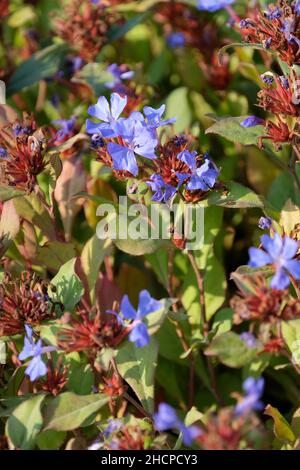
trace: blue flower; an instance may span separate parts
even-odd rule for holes
[[[245,380],[243,384],[243,388],[245,395],[243,399],[236,405],[235,410],[235,415],[243,415],[248,413],[253,410],[254,411],[259,411],[263,409],[264,405],[260,399],[263,393],[264,389],[264,379],[262,378],[256,380],[252,377],[250,377]]]
[[[252,334],[248,332],[245,332],[241,334],[240,337],[246,344],[249,349],[256,348],[257,344],[257,340],[255,336]]]
[[[107,146],[108,153],[112,156],[113,164],[115,170],[123,170],[128,171],[135,176],[138,174],[138,167],[135,154],[150,159],[156,158],[155,151],[158,141],[141,121],[137,121],[131,117],[127,119],[122,119],[115,123],[114,129],[116,134],[117,135],[122,138],[122,144],[110,142]]]
[[[296,0],[294,3],[294,9],[295,13],[300,14],[300,0]]]
[[[261,230],[269,230],[272,226],[272,219],[268,217],[261,217],[259,221],[258,226]]]
[[[254,116],[249,116],[243,121],[242,121],[240,125],[245,128],[249,128],[260,125],[263,125],[265,121],[262,119],[258,117]]]
[[[120,307],[120,311],[123,317],[118,316],[119,320],[123,323],[122,317],[126,320],[133,320],[132,326],[133,326],[129,335],[129,340],[135,343],[137,347],[142,347],[147,345],[150,341],[150,337],[148,332],[147,327],[143,321],[144,317],[149,314],[161,309],[163,307],[162,303],[152,298],[147,290],[141,290],[139,297],[139,301],[138,308],[136,311],[130,302],[128,297],[126,294],[123,298]]]
[[[68,120],[62,119],[52,121],[52,125],[53,124],[60,127],[61,129],[57,132],[56,137],[55,137],[58,142],[62,141],[66,138],[73,132],[74,128],[77,119],[76,117],[72,117]]]
[[[115,127],[121,114],[126,106],[127,102],[127,96],[122,97],[117,93],[112,93],[110,100],[110,107],[106,98],[103,96],[99,98],[97,104],[93,105],[88,108],[88,113],[93,117],[102,121],[102,123],[94,123],[88,118],[86,122],[86,127],[87,133],[92,134],[102,134],[103,137],[109,138],[116,137]]]
[[[169,405],[165,403],[161,403],[159,406],[158,411],[154,416],[154,421],[156,429],[160,432],[166,431],[171,429],[175,429],[182,433],[182,437],[184,445],[191,446],[195,438],[196,438],[201,434],[201,430],[195,426],[187,426],[179,419],[175,410]]]
[[[134,75],[134,71],[129,70],[125,71],[122,71],[122,66],[119,66],[119,65],[115,63],[108,66],[107,70],[112,76],[112,80],[108,82],[105,83],[105,86],[110,89],[114,88],[118,85],[122,83],[122,80],[131,79]]]
[[[219,171],[215,164],[208,158],[208,155],[205,156],[205,160],[203,164],[199,167],[197,167],[197,159],[196,161],[197,152],[190,152],[187,150],[185,150],[178,155],[178,159],[184,162],[189,167],[191,171],[191,175],[187,174],[181,174],[181,180],[190,177],[189,181],[186,187],[189,190],[198,190],[207,191],[214,187],[219,174]]]
[[[179,32],[175,32],[170,34],[167,36],[167,44],[172,48],[183,48],[185,45],[185,37],[183,33]]]
[[[161,175],[156,174],[152,174],[149,181],[147,181],[148,186],[150,186],[152,191],[155,193],[152,197],[152,201],[159,202],[167,202],[176,194],[177,188],[171,185],[165,183]]]
[[[4,147],[0,146],[0,158],[2,159],[6,159],[8,154],[7,155],[7,151]]]
[[[42,354],[56,350],[56,348],[52,346],[44,347],[42,345],[42,340],[40,339],[35,343],[33,339],[33,333],[32,328],[25,324],[26,333],[28,335],[24,337],[24,346],[21,352],[18,357],[21,360],[25,360],[31,357],[33,358],[26,369],[25,374],[29,376],[32,382],[36,380],[36,379],[45,375],[48,369],[42,359]]]
[[[268,235],[263,235],[261,238],[261,242],[264,250],[252,247],[249,251],[250,261],[248,265],[255,268],[259,268],[268,265],[274,265],[276,272],[271,281],[271,287],[279,290],[287,288],[290,283],[289,274],[293,276],[296,280],[300,280],[300,261],[295,258],[299,248],[299,244],[294,240],[286,236],[283,239],[277,232],[273,239]]]
[[[176,121],[176,118],[172,118],[164,120],[162,120],[162,117],[165,111],[166,106],[163,104],[160,108],[156,109],[152,108],[153,107],[146,106],[143,108],[143,112],[146,118],[147,127],[151,130],[152,129],[156,129],[163,126],[167,125],[172,124]]]
[[[226,8],[228,6],[234,3],[235,0],[199,0],[197,4],[197,8],[200,10],[206,10],[210,12],[214,12],[220,9]]]

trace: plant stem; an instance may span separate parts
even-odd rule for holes
[[[195,274],[199,291],[199,297],[201,317],[203,328],[203,333],[205,338],[207,338],[209,333],[209,323],[207,319],[205,301],[204,280],[203,276],[201,272],[198,268],[196,261],[192,252],[188,252],[188,255],[190,262]],[[222,405],[222,400],[218,391],[217,387],[217,383],[214,368],[210,357],[206,356],[206,358],[209,374],[210,376],[211,390],[215,398],[220,405]]]
[[[207,337],[209,332],[209,324],[207,320],[206,311],[205,301],[204,282],[203,276],[198,268],[196,261],[192,252],[188,252],[188,256],[194,272],[196,277],[198,287],[199,291],[199,296],[200,308],[203,331],[204,336]]]

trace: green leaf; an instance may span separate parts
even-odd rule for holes
[[[146,316],[145,321],[149,334],[152,335],[156,333],[159,330],[163,323],[169,311],[172,304],[172,300],[170,299],[161,299],[160,301],[163,305],[161,309]]]
[[[27,450],[33,449],[35,446],[36,440],[42,426],[42,422],[41,405],[45,398],[45,395],[38,395],[25,401],[15,408],[8,420],[6,426],[6,432],[9,439],[16,449]]]
[[[62,445],[66,438],[66,432],[60,432],[52,430],[49,430],[42,432],[38,435],[37,440],[37,445],[40,450],[58,450]]]
[[[241,117],[230,117],[224,118],[219,120],[206,130],[206,134],[216,134],[221,136],[234,143],[239,143],[245,145],[257,145],[258,138],[264,135],[264,130],[263,126],[257,126],[249,128],[245,128],[240,124],[249,116],[243,116]]]
[[[12,28],[18,28],[23,25],[30,21],[33,21],[36,17],[35,11],[34,10],[32,6],[28,5],[21,8],[20,7],[12,14],[10,16],[7,21],[7,24]]]
[[[296,438],[289,424],[281,414],[278,410],[270,405],[268,405],[265,410],[264,413],[265,414],[272,417],[274,421],[274,432],[277,439],[284,442],[294,443],[296,439]]]
[[[0,202],[4,202],[17,197],[24,195],[25,193],[24,191],[15,189],[15,188],[10,186],[6,186],[1,184],[0,189]]]
[[[61,267],[59,271],[56,276],[52,280],[50,284],[56,286],[56,292],[51,292],[51,285],[48,291],[49,295],[54,301],[61,302],[64,306],[66,310],[72,310],[79,301],[84,293],[84,289],[82,284],[79,278],[75,272],[75,265],[77,259],[73,258]]]
[[[139,24],[145,20],[148,15],[148,11],[147,13],[142,13],[134,16],[128,20],[125,24],[120,27],[120,26],[116,24],[112,26],[108,33],[108,36],[109,42],[112,42],[123,37],[125,35],[132,29]]]
[[[86,395],[84,396],[75,394],[71,392],[65,392],[51,400],[46,406],[44,414],[44,421],[43,432],[50,429],[58,431],[69,431],[78,428],[83,425],[85,421],[102,408],[108,403],[109,399],[107,396],[96,394]]]
[[[50,240],[56,240],[56,234],[54,224],[48,212],[44,207],[39,197],[35,194],[30,194],[29,196],[19,197],[14,199],[14,205],[18,214],[24,219],[31,223],[37,227],[42,231],[42,234]]]
[[[171,92],[168,97],[166,103],[166,118],[171,118],[176,117],[176,121],[174,124],[174,132],[177,133],[182,132],[189,127],[192,121],[192,113],[191,108],[188,97],[188,88],[184,87],[180,87]]]
[[[51,271],[55,273],[59,270],[61,266],[74,257],[76,254],[74,246],[70,243],[61,242],[57,241],[48,241],[44,245],[37,248],[37,255],[34,262],[40,263],[46,266]]]
[[[95,234],[86,244],[83,249],[81,256],[81,263],[82,267],[87,279],[91,298],[93,302],[95,295],[95,285],[98,278],[101,265],[104,260],[105,256],[109,256],[111,249],[111,241],[107,239],[108,240],[100,240]]]
[[[231,332],[227,332],[215,337],[209,347],[206,349],[205,354],[209,356],[217,356],[220,361],[225,365],[229,367],[235,368],[239,368],[243,366],[253,360],[261,350],[261,347],[252,348],[248,348],[245,342],[235,333]]]
[[[79,364],[75,361],[72,361],[69,370],[68,376],[67,389],[79,395],[86,395],[91,393],[94,381],[94,377],[92,369],[89,364],[83,365],[85,364]]]
[[[199,205],[206,206],[212,206],[214,205],[229,208],[265,208],[265,202],[262,196],[259,195],[250,189],[238,183],[234,182],[225,182],[224,184],[226,189],[222,191],[214,191],[210,192],[208,196],[205,200],[198,203]]]
[[[300,319],[296,319],[294,320],[286,321],[282,321],[281,324],[282,336],[288,348],[292,354],[294,361],[300,366]]]
[[[153,413],[154,409],[154,378],[157,360],[158,349],[156,339],[152,337],[149,345],[140,348],[136,347],[134,343],[128,341],[120,347],[115,358],[119,372],[124,379],[131,387],[141,402],[144,407],[149,413]]]
[[[15,93],[46,78],[50,78],[58,71],[61,61],[65,56],[69,46],[65,44],[55,44],[33,54],[30,58],[19,65],[7,85],[7,94],[10,95]]]

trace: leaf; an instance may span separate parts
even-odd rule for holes
[[[299,206],[295,205],[292,201],[291,199],[288,199],[281,212],[281,214],[279,224],[283,229],[285,233],[285,234],[290,235],[293,230],[294,230],[296,225],[299,224],[300,218],[300,210]]]
[[[15,93],[46,78],[51,78],[58,70],[61,62],[65,56],[68,49],[68,45],[59,43],[61,44],[55,44],[33,54],[30,58],[19,65],[7,85],[7,94],[10,95]]]
[[[67,140],[60,145],[49,149],[47,152],[50,155],[54,155],[62,153],[72,148],[76,143],[84,140],[88,140],[88,136],[87,135],[82,133],[78,133]]]
[[[105,256],[109,256],[111,249],[111,240],[100,240],[95,234],[86,244],[83,249],[81,256],[81,265],[87,280],[91,299],[94,299],[95,295],[95,285],[98,278],[101,265],[104,260]]]
[[[16,449],[27,450],[33,449],[38,435],[42,426],[42,422],[41,405],[45,398],[45,395],[37,395],[25,401],[15,408],[8,420],[6,426],[6,432],[9,439]]]
[[[228,44],[219,49],[219,59],[221,62],[221,57],[228,49],[233,48],[240,48],[238,47],[246,48],[250,48],[258,50],[262,50],[262,51],[266,52],[266,50],[262,45],[258,43],[257,44],[253,43],[239,42],[238,43],[234,43]],[[272,54],[272,50],[267,52],[271,52]]]
[[[51,400],[46,406],[44,414],[44,421],[43,432],[50,429],[58,431],[69,431],[78,428],[83,425],[85,421],[102,408],[108,403],[109,399],[108,397],[100,394],[94,394],[82,396],[83,395],[77,395],[71,392],[65,392]]]
[[[149,334],[152,335],[156,333],[159,329],[163,323],[173,303],[171,299],[161,299],[160,301],[162,304],[162,308],[159,310],[150,314],[145,317],[145,322],[146,322]]]
[[[66,432],[61,431],[61,432],[56,431],[52,430],[48,430],[38,434],[37,441],[37,445],[40,450],[58,450],[66,439]]]
[[[224,185],[226,189],[222,191],[215,190],[209,193],[208,197],[203,201],[199,202],[198,205],[203,206],[212,206],[214,205],[229,208],[265,208],[265,202],[262,196],[259,195],[250,189],[238,183],[234,182],[225,182]]]
[[[54,192],[54,196],[57,202],[64,227],[67,241],[70,239],[73,222],[76,215],[80,210],[83,204],[84,200],[79,198],[73,198],[76,194],[86,189],[86,176],[82,161],[76,157],[71,157],[63,162],[62,172],[57,180]]]
[[[84,395],[88,394],[92,392],[92,388],[94,381],[94,377],[92,369],[89,364],[79,364],[75,361],[71,361],[71,365],[69,369],[67,387],[67,389],[79,395]]]
[[[284,321],[281,322],[282,336],[288,348],[292,354],[292,359],[296,364],[300,365],[300,319],[294,319],[296,320]]]
[[[257,145],[258,138],[264,135],[264,130],[263,126],[257,126],[249,128],[245,128],[240,124],[249,116],[244,116],[240,117],[229,117],[221,119],[216,122],[210,127],[206,130],[206,134],[216,134],[221,136],[233,143],[239,143],[245,145]]]
[[[182,132],[189,127],[192,121],[192,113],[190,105],[188,98],[188,88],[184,87],[180,87],[171,92],[168,97],[166,103],[166,118],[171,118],[176,117],[176,121],[174,124],[174,132],[177,133]]]
[[[57,241],[49,241],[43,245],[38,247],[37,254],[35,258],[35,262],[40,263],[46,266],[52,272],[57,273],[61,266],[63,265],[75,256],[76,254],[74,246],[70,243],[61,242]]]
[[[202,420],[203,418],[203,414],[200,412],[198,410],[195,406],[193,406],[186,415],[185,420],[185,422],[184,420],[186,426],[190,426],[197,422]]]
[[[15,208],[20,217],[26,220],[31,223],[37,227],[41,230],[43,235],[47,237],[50,240],[56,240],[56,234],[54,224],[48,212],[44,207],[39,197],[35,194],[30,195],[19,198],[15,198],[14,201]]]
[[[154,411],[154,379],[157,362],[158,347],[154,337],[152,337],[149,345],[141,348],[137,348],[134,343],[128,341],[120,347],[115,358],[119,372],[123,378],[131,387],[147,411],[152,414]]]
[[[25,194],[24,191],[20,190],[18,190],[10,186],[6,186],[1,184],[0,189],[0,202],[4,202],[17,197],[21,196]]]
[[[77,259],[73,258],[62,266],[56,276],[52,280],[50,284],[56,286],[56,293],[52,292],[49,287],[49,296],[55,301],[61,302],[64,306],[66,310],[72,310],[79,301],[84,293],[84,289],[82,284],[79,278],[75,272],[75,265]]]
[[[264,413],[265,414],[272,417],[274,421],[274,433],[275,435],[280,441],[294,443],[296,439],[296,438],[289,424],[281,414],[278,410],[270,405],[268,405],[265,410]]]
[[[4,252],[8,247],[10,243],[15,237],[18,233],[20,228],[20,222],[19,217],[16,211],[12,199],[4,203],[2,207],[2,211],[0,221],[0,239],[2,239],[0,246],[1,247],[0,256],[1,257],[3,256]]]
[[[35,20],[36,16],[35,12],[32,6],[28,5],[21,8],[20,7],[12,14],[10,16],[7,21],[7,24],[12,28],[18,28],[22,26],[28,22]]]
[[[125,35],[132,29],[146,19],[148,15],[148,12],[144,13],[143,13],[136,15],[128,20],[127,22],[120,27],[120,26],[116,24],[112,26],[108,33],[108,38],[109,42],[112,42],[123,37]]]
[[[279,210],[279,211],[283,209],[289,198],[292,202],[300,206],[300,197],[299,192],[294,184],[293,179],[288,172],[281,172],[277,178],[273,182],[268,193],[268,201],[273,205],[275,209]]]
[[[229,367],[235,368],[239,368],[243,366],[253,360],[261,350],[263,348],[249,348],[243,340],[236,333],[230,332],[227,332],[215,337],[209,347],[206,349],[205,354],[209,356],[217,356],[220,361],[225,365]]]

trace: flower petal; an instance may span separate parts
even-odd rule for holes
[[[111,115],[114,120],[117,120],[120,115],[123,111],[127,104],[127,96],[121,96],[117,93],[112,93],[110,101],[111,105]]]
[[[104,96],[103,96],[98,99],[97,105],[93,105],[88,108],[88,112],[91,116],[103,121],[108,122],[111,120],[111,115],[109,107],[109,104],[107,100]]]
[[[128,319],[135,320],[137,316],[137,312],[136,311],[129,300],[129,299],[128,295],[124,295],[120,306],[120,310],[122,313],[125,319]]]
[[[251,267],[262,267],[266,265],[274,263],[273,262],[273,260],[268,253],[260,249],[253,247],[249,249],[249,255],[250,259],[248,265]]]

